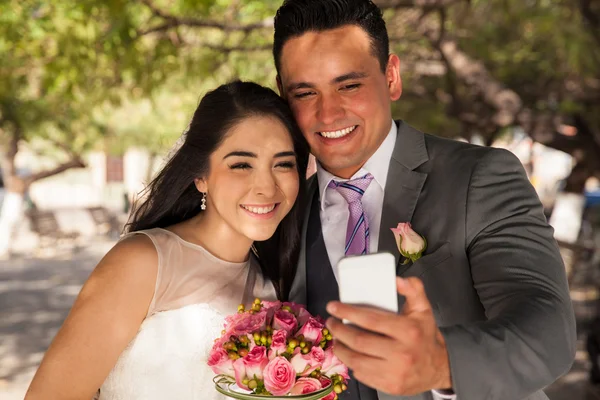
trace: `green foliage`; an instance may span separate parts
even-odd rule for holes
[[[546,96],[555,94],[555,100],[559,100],[566,80],[573,79],[581,81],[587,78],[598,78],[600,69],[600,49],[583,21],[576,1],[553,0],[537,1],[509,0],[474,1],[465,18],[460,18],[458,9],[454,12],[450,32],[458,38],[461,48],[474,58],[482,61],[495,78],[511,89],[517,92],[528,105],[548,106]]]
[[[257,23],[272,18],[282,0],[154,0],[150,2],[161,13],[156,13],[141,0],[4,0],[0,5],[0,147],[19,127],[25,140],[39,138],[66,144],[77,154],[98,146],[118,154],[129,146],[145,146],[153,152],[166,152],[185,128],[202,93],[232,79],[252,80],[275,88],[275,72],[269,48],[272,38],[272,28],[249,31],[204,28],[187,24],[176,24],[164,29],[159,28],[178,19],[216,22],[235,26]],[[587,30],[574,0],[471,0],[470,5],[450,7],[445,24],[446,31],[472,59],[482,62],[494,77],[519,94],[527,105],[543,109],[553,108],[566,113],[585,111],[587,107],[563,91],[565,81],[585,82],[587,78],[598,78],[600,69],[600,50]],[[394,106],[394,116],[402,118],[428,132],[447,136],[462,135],[463,125],[448,103],[449,81],[442,76],[421,76],[409,67],[403,71],[405,94]],[[440,61],[430,42],[406,25],[401,34],[394,34],[393,50],[414,62],[425,58]],[[387,10],[385,14],[390,27],[403,26],[402,18],[415,10]],[[462,82],[457,82],[458,93],[467,93],[469,88]],[[468,98],[475,103],[480,98]]]

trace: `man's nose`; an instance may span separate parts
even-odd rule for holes
[[[319,122],[325,126],[329,125],[333,125],[336,121],[343,117],[344,113],[340,100],[338,96],[332,95],[322,95],[319,100],[318,105],[317,115]]]

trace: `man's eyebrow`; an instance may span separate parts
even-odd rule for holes
[[[224,159],[235,156],[242,157],[246,157],[257,158],[257,156],[255,153],[244,151],[233,151],[224,156],[223,160]]]
[[[314,84],[306,82],[299,82],[297,83],[293,83],[289,84],[286,88],[287,93],[288,92],[299,89],[310,89],[314,88]]]
[[[348,80],[361,79],[368,77],[368,74],[364,72],[351,72],[337,77],[332,80],[332,83],[340,83]]]
[[[334,78],[330,83],[336,84],[344,82],[350,80],[367,78],[368,74],[365,72],[351,72]],[[286,91],[289,92],[300,89],[313,89],[315,86],[315,84],[308,82],[293,82],[286,86]]]

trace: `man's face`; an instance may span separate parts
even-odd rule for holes
[[[358,26],[348,25],[340,28],[319,32],[309,32],[287,41],[282,49],[278,82],[281,95],[287,99],[313,153],[326,170],[339,177],[350,178],[375,152],[388,134],[392,123],[391,110],[391,101],[397,100],[401,94],[401,82],[399,74],[399,61],[397,56],[390,55],[385,73],[381,69],[378,59],[373,55],[368,34]]]

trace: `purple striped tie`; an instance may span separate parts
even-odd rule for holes
[[[363,177],[348,181],[341,181],[339,182],[332,180],[327,187],[335,189],[341,194],[348,203],[349,217],[347,228],[345,247],[345,256],[367,254],[369,251],[369,230],[367,218],[364,212],[361,200],[364,193],[373,179],[372,174],[368,174]]]

